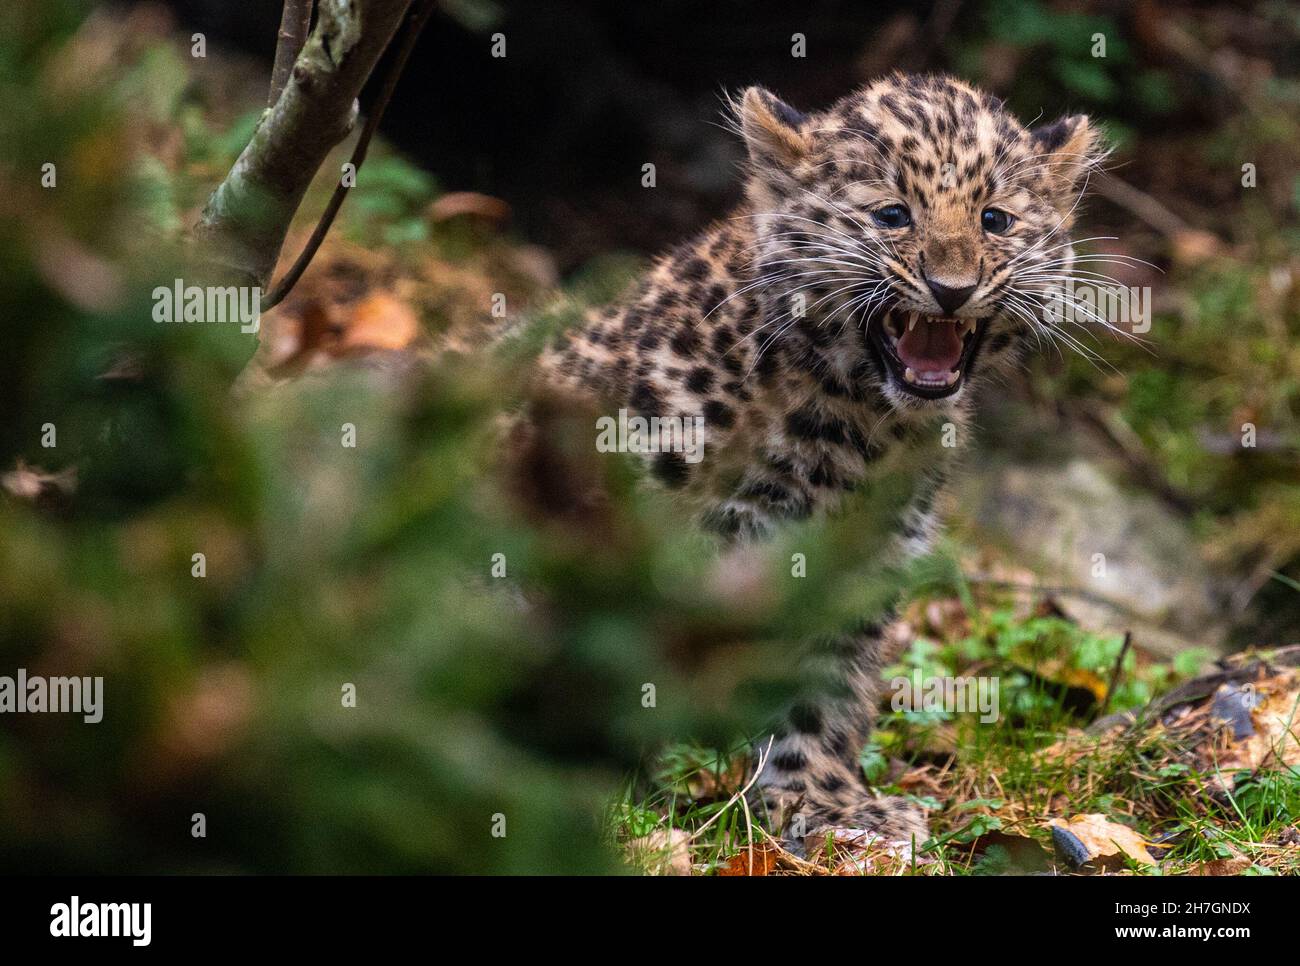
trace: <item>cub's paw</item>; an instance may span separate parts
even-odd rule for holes
[[[811,803],[803,801],[785,811],[779,827],[785,848],[799,855],[805,855],[805,841],[832,832],[836,839],[852,839],[858,846],[872,844],[919,849],[929,836],[924,810],[914,802],[900,797],[863,797],[850,803]]]
[[[929,836],[927,823],[924,809],[913,801],[895,796],[887,796],[866,800],[854,806],[841,824],[870,831],[890,842],[914,842],[919,847]]]

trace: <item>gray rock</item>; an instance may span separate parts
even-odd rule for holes
[[[1006,547],[1015,561],[1035,571],[1044,585],[1068,590],[1053,596],[1067,613],[1089,629],[1117,631],[1134,630],[1136,643],[1148,650],[1168,656],[1195,645],[1221,652],[1229,625],[1213,591],[1214,583],[1187,525],[1150,494],[1121,488],[1095,462],[1075,456],[1062,464],[987,464],[967,474],[960,487],[962,510],[989,539]]]

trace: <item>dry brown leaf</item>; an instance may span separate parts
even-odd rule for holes
[[[429,206],[429,217],[436,222],[441,222],[460,216],[468,215],[480,218],[496,224],[506,221],[510,216],[511,210],[509,204],[499,198],[471,191],[445,193]]]
[[[686,779],[688,793],[696,801],[728,798],[738,790],[744,783],[749,770],[749,760],[744,756],[736,756],[725,769],[718,770],[708,767],[698,769]]]
[[[809,860],[822,864],[828,857],[835,875],[899,874],[915,865],[929,865],[936,860],[915,856],[910,842],[889,841],[874,831],[860,828],[833,827],[822,829],[805,837],[804,844]]]
[[[1200,863],[1191,870],[1190,874],[1194,876],[1233,876],[1239,874],[1252,865],[1249,859],[1238,856],[1239,857],[1222,858]]]
[[[1255,702],[1249,713],[1255,732],[1239,741],[1228,737],[1226,747],[1217,753],[1211,752],[1218,768],[1223,771],[1242,770],[1254,771],[1264,766],[1300,767],[1300,671],[1288,669],[1274,676],[1254,683]]]
[[[1063,761],[1068,764],[1086,756],[1096,754],[1099,740],[1078,728],[1070,728],[1054,743],[1035,752],[1036,757],[1049,761]]]
[[[1081,865],[1086,861],[1103,860],[1124,855],[1148,865],[1157,865],[1156,861],[1147,850],[1147,844],[1137,832],[1127,826],[1109,820],[1103,815],[1094,813],[1076,815],[1069,820],[1055,819],[1050,824],[1051,828],[1061,830],[1082,845],[1087,853],[1087,859],[1080,862],[1080,856],[1070,856],[1072,864]]]
[[[631,840],[626,847],[630,861],[649,875],[691,875],[692,866],[689,848],[691,836],[681,828],[661,829],[654,830],[646,836]]]
[[[926,603],[924,611],[927,625],[930,632],[944,640],[951,641],[959,640],[971,634],[972,628],[964,604],[956,597],[933,600]]]
[[[928,765],[910,768],[897,778],[896,783],[903,793],[918,796],[931,796],[941,800],[946,794],[943,785],[935,775],[932,767]]]
[[[387,292],[375,292],[370,295],[357,307],[347,324],[339,344],[339,351],[346,352],[364,348],[395,350],[406,348],[414,342],[420,333],[420,322],[412,308]]]

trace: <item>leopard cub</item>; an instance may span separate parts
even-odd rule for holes
[[[998,100],[952,77],[893,74],[854,92],[824,110],[803,114],[760,87],[748,88],[735,104],[735,124],[749,152],[744,199],[735,211],[655,262],[621,302],[559,338],[540,360],[544,379],[560,389],[590,394],[641,417],[703,417],[707,443],[698,461],[668,446],[648,456],[651,474],[695,513],[700,525],[729,543],[761,538],[783,522],[831,512],[850,491],[869,490],[882,473],[905,471],[914,482],[912,502],[889,537],[907,553],[924,553],[935,530],[934,504],[955,448],[936,445],[941,424],[953,424],[961,441],[977,386],[1013,366],[1029,340],[1070,338],[1057,321],[1073,259],[1069,233],[1086,176],[1103,156],[1100,136],[1087,117],[1073,115],[1030,130]],[[849,631],[830,647],[839,669],[832,686],[797,703],[771,743],[760,780],[765,804],[784,822],[796,815],[809,833],[823,826],[862,826],[892,839],[924,838],[926,824],[915,808],[870,793],[858,762],[876,712],[882,654],[880,624]]]

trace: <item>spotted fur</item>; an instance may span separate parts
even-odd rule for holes
[[[1086,117],[1068,117],[1038,129],[1026,129],[994,98],[950,77],[893,74],[816,113],[802,114],[761,88],[749,88],[734,107],[749,158],[744,201],[734,213],[658,260],[623,300],[559,339],[542,358],[543,371],[553,384],[588,393],[642,416],[703,415],[706,429],[705,459],[693,465],[673,451],[648,456],[652,475],[696,511],[701,525],[727,542],[761,538],[782,522],[833,511],[847,493],[869,487],[880,474],[906,472],[915,481],[916,497],[893,534],[912,553],[924,552],[933,531],[935,498],[955,449],[940,444],[944,425],[961,443],[969,417],[972,387],[1013,365],[1029,337],[1072,338],[1044,312],[1071,266],[1069,235],[1085,175],[1099,158],[1099,138]],[[924,835],[924,821],[911,807],[870,795],[857,762],[875,713],[881,650],[878,628],[865,627],[819,646],[840,668],[833,686],[795,707],[775,740],[761,781],[771,808],[804,816],[809,831],[826,824],[868,827],[895,838]],[[884,321],[912,311],[973,323],[957,383],[940,398],[926,398],[886,359]],[[906,206],[912,223],[899,229],[880,225],[873,214],[890,205]],[[989,232],[981,213],[992,206],[1014,217],[1007,232]]]

